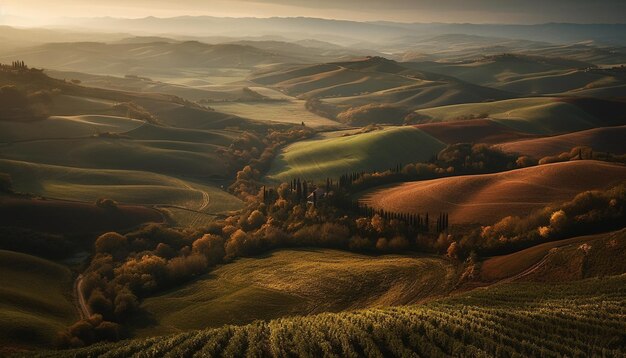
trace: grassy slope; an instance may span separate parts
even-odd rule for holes
[[[333,250],[311,249],[277,251],[263,257],[240,259],[232,263],[221,266],[205,277],[167,294],[146,299],[142,305],[157,322],[157,326],[139,330],[138,334],[142,335],[221,326],[225,324],[245,324],[257,319],[270,319],[285,316],[370,307],[376,307],[411,303],[426,297],[447,294],[455,283],[455,266],[439,258],[389,255],[381,256],[368,256]]]
[[[242,90],[243,85],[220,85],[213,83],[211,73],[207,73],[201,78],[193,77],[167,78],[167,82],[155,81],[150,79],[137,77],[125,77],[105,76],[76,72],[66,72],[51,70],[44,71],[52,77],[61,79],[65,78],[74,80],[76,79],[81,81],[81,85],[85,86],[134,92],[158,93],[169,94],[181,97],[191,101],[201,101],[199,100],[218,101],[249,100],[254,99]],[[226,76],[232,82],[244,79],[248,73],[246,70],[240,77]],[[221,71],[217,70],[215,72],[219,73]]]
[[[514,78],[504,83],[497,85],[497,88],[517,93],[536,94],[555,94],[559,93],[568,94],[574,94],[582,90],[603,88],[608,89],[614,86],[624,86],[624,80],[614,76],[604,74],[575,70],[568,70],[554,73],[545,73],[535,74],[518,78]],[[614,90],[612,95],[616,96],[620,95],[624,91]],[[611,92],[607,92],[607,98]]]
[[[19,161],[4,160],[0,159],[0,171],[8,173],[12,176],[15,191],[35,193],[42,196],[92,202],[101,197],[110,198],[120,202],[135,204],[152,204],[175,205],[196,210],[204,205],[202,191],[208,192],[210,198],[208,207],[204,210],[208,212],[220,212],[226,210],[233,210],[240,207],[240,201],[236,198],[211,185],[202,185],[163,175],[140,171],[122,170],[87,169],[48,165]]]
[[[499,143],[522,139],[533,138],[534,136],[511,128],[490,119],[476,119],[472,120],[452,121],[427,123],[416,125],[417,128],[427,133],[441,141],[448,144],[465,143],[485,143],[490,144]]]
[[[465,103],[481,102],[488,100],[507,99],[513,97],[511,94],[497,90],[448,79],[449,80],[428,80],[418,81],[414,84],[396,87],[366,94],[325,99],[324,102],[338,106],[340,108],[345,108],[365,105],[373,103],[387,103],[414,109],[426,108]]]
[[[541,244],[507,255],[492,257],[484,261],[481,266],[481,279],[487,282],[499,280],[519,274],[533,265],[537,263],[549,253],[552,249],[594,240],[607,235],[605,234],[592,235],[572,238],[568,239],[549,242]]]
[[[241,102],[228,102],[211,104],[211,107],[221,112],[255,120],[265,122],[274,122],[296,124],[300,124],[304,122],[306,126],[313,127],[337,127],[342,126],[340,123],[314,114],[305,109],[305,101],[293,99],[288,101],[268,102],[251,102],[247,103]]]
[[[99,233],[109,231],[130,229],[148,222],[163,222],[163,215],[156,210],[142,206],[124,205],[119,205],[114,209],[98,207],[93,203],[87,203],[45,199],[45,200],[12,195],[2,195],[0,199],[0,226],[7,227],[19,227],[47,233],[62,233],[66,234],[81,233]]]
[[[106,353],[110,357],[125,357],[139,352],[146,357],[164,356],[167,352],[173,356],[190,356],[194,354],[209,356],[414,356],[442,357],[451,356],[601,356],[623,356],[626,352],[623,340],[626,291],[626,275],[598,279],[552,284],[518,283],[474,291],[458,296],[418,306],[390,308],[282,319],[239,327],[228,326],[219,329],[185,333],[177,335],[91,347],[70,352],[45,352],[41,356],[61,356],[69,353],[79,358]]]
[[[540,98],[528,98],[507,100],[494,102],[456,105],[433,108],[418,111],[418,113],[429,116],[435,121],[449,121],[472,115],[484,115],[515,130],[532,134],[551,135],[571,132],[593,128],[599,124],[597,119],[573,104],[557,101],[552,98],[542,97]]]
[[[448,212],[452,223],[462,223],[475,222],[489,224],[509,215],[523,215],[534,209],[538,209],[555,202],[569,200],[582,191],[605,188],[616,184],[626,179],[626,166],[593,161],[572,161],[538,166],[494,174],[463,176],[404,183],[372,190],[362,194],[361,200],[374,208],[383,208],[390,211],[403,212],[431,213]]]
[[[328,177],[336,178],[345,173],[365,171],[386,170],[397,164],[427,160],[433,155],[439,152],[445,145],[429,135],[413,127],[390,127],[383,130],[343,137],[321,138],[298,142],[285,148],[274,162],[268,176],[270,180],[286,181],[296,177],[311,180],[324,180]]]
[[[301,66],[277,69],[268,73],[256,74],[251,77],[252,81],[261,84],[278,88],[291,95],[309,97],[313,96],[320,97],[347,96],[373,92],[417,83],[415,79],[408,78],[399,73],[407,69],[397,65],[392,69],[386,69],[382,66],[378,66],[376,60],[364,60],[352,62]]]
[[[589,277],[619,274],[626,272],[626,263],[624,259],[626,252],[626,228],[615,232],[578,237],[541,244],[508,255],[493,257],[484,261],[481,266],[481,281],[488,282],[513,277],[517,279],[537,281],[570,281]]]
[[[50,347],[55,339],[56,333],[75,321],[77,317],[77,313],[70,296],[72,291],[72,275],[68,269],[55,263],[32,256],[8,251],[0,250],[0,307],[0,346],[27,347]]]
[[[592,65],[588,63],[556,58],[516,56],[506,55],[502,56],[491,57],[472,62],[446,63],[429,62],[413,64],[414,68],[455,77],[467,82],[515,93],[526,94],[544,94],[573,93],[584,89],[609,87],[624,84],[623,78],[610,73],[603,73],[599,71],[587,71],[583,69]],[[616,90],[614,96],[618,96],[620,92]]]
[[[150,171],[156,173],[198,178],[203,177],[224,177],[228,175],[227,164],[223,158],[214,151],[220,146],[209,144],[161,140],[138,140],[95,138],[73,139],[45,140],[17,143],[0,148],[0,156],[7,159],[36,162],[46,164],[87,168],[134,170]]]
[[[558,154],[569,151],[573,148],[579,146],[587,146],[598,152],[608,152],[618,154],[624,154],[626,150],[622,139],[626,137],[626,126],[620,126],[616,127],[610,127],[598,128],[555,136],[542,138],[519,140],[503,143],[497,147],[507,152],[514,152],[532,156],[536,158],[540,158],[545,156]]]
[[[73,138],[90,136],[95,134],[107,132],[119,133],[129,131],[138,127],[145,123],[142,121],[122,117],[91,115],[86,115],[82,116],[57,116],[35,122],[22,122],[0,121],[0,142],[10,142],[39,139],[60,138]]]
[[[521,77],[530,76],[537,76],[538,74],[553,73],[559,73],[570,70],[573,68],[589,66],[589,64],[579,62],[545,58],[535,58],[523,56],[519,56],[504,55],[502,56],[493,56],[474,61],[461,62],[457,63],[433,62],[415,63],[413,66],[422,70],[452,76],[471,83],[489,86],[498,86]]]

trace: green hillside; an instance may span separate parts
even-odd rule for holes
[[[424,132],[412,127],[389,127],[384,129],[360,134],[344,136],[322,135],[315,139],[295,143],[285,148],[276,158],[268,175],[268,179],[276,181],[286,181],[298,177],[310,180],[324,180],[329,177],[337,178],[343,174],[351,172],[386,170],[399,164],[427,160],[444,148],[444,144]]]
[[[373,103],[384,103],[414,109],[427,108],[448,105],[463,103],[467,103],[482,102],[486,100],[498,100],[512,98],[511,94],[494,89],[451,80],[424,80],[411,85],[397,87],[365,94],[325,99],[323,103],[328,103],[336,106],[341,109],[357,106],[361,106]]]
[[[431,257],[387,255],[381,256],[369,256],[333,250],[317,249],[277,251],[262,257],[241,259],[222,266],[194,282],[164,295],[148,298],[142,303],[142,307],[157,325],[139,329],[135,332],[142,336],[221,326],[225,324],[246,324],[258,319],[271,319],[286,316],[371,307],[378,307],[411,303],[423,298],[447,294],[452,288],[456,280],[455,265],[440,258]]]
[[[47,119],[35,122],[26,122],[0,121],[0,142],[11,142],[40,139],[61,138],[75,138],[84,137],[107,132],[117,133],[129,131],[143,125],[145,122],[138,120],[121,117],[93,115],[86,115],[82,116],[54,116]]]
[[[77,312],[72,301],[72,274],[67,268],[55,263],[29,255],[8,251],[0,250],[0,269],[2,273],[0,277],[0,346],[17,348],[24,347],[48,347],[52,345],[58,331],[62,330],[77,319]]]
[[[454,77],[473,84],[526,95],[567,93],[571,93],[590,88],[601,88],[625,84],[623,75],[609,70],[595,69],[591,63],[558,57],[531,56],[518,54],[499,54],[470,60],[453,62],[446,61],[438,62],[426,62],[405,64],[408,67]],[[614,96],[618,96],[620,92],[615,92]]]
[[[0,164],[0,172],[9,173],[13,180],[13,186],[16,191],[38,194],[42,196],[92,202],[103,197],[130,204],[173,205],[191,209],[209,212],[218,212],[237,209],[241,206],[240,200],[214,186],[208,185],[202,185],[163,175],[148,172],[128,170],[87,169],[41,164],[29,162],[7,160],[1,159]]]
[[[238,102],[229,102],[210,104],[213,108],[221,112],[262,122],[287,123],[300,125],[303,121],[307,127],[337,127],[341,126],[338,122],[319,116],[306,110],[304,100],[297,100],[293,98],[288,100],[273,102],[256,102],[252,103]]]
[[[543,97],[515,99],[485,103],[465,104],[438,107],[420,110],[416,113],[429,117],[433,121],[448,121],[480,117],[488,117],[507,126],[520,131],[533,134],[551,135],[572,132],[591,128],[602,123],[599,119],[586,112],[576,105],[556,100],[555,98]]]
[[[17,143],[0,148],[0,156],[7,159],[36,162],[46,164],[88,168],[135,170],[149,171],[157,173],[199,178],[204,177],[223,178],[229,174],[226,160],[215,151],[219,146],[211,144],[182,142],[166,140],[135,140],[103,138],[88,138],[86,139],[73,139],[45,140]]]
[[[65,352],[40,353],[39,356],[60,356],[70,354],[78,358],[105,354],[109,357],[126,357],[137,353],[144,357],[171,356],[315,356],[430,357],[475,356],[623,356],[626,352],[623,340],[626,291],[626,275],[572,282],[547,284],[527,283],[503,285],[417,306],[377,309],[343,313],[279,319],[267,322],[258,322],[245,326],[228,326],[218,329],[188,332],[177,335],[101,345]]]

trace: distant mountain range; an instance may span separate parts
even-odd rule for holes
[[[129,32],[155,35],[160,34],[169,34],[203,36],[213,36],[217,35],[238,37],[248,36],[252,33],[259,35],[276,35],[294,39],[303,39],[314,38],[344,45],[352,45],[359,42],[374,43],[402,37],[429,37],[445,34],[460,34],[509,38],[558,43],[571,43],[585,41],[594,41],[605,44],[616,45],[626,45],[626,24],[587,24],[553,23],[530,25],[473,24],[372,22],[362,22],[301,17],[281,18],[228,18],[204,16],[181,16],[183,17],[161,18],[149,17],[138,19],[104,18],[67,19],[66,23],[72,26],[95,30],[106,31],[122,28]]]

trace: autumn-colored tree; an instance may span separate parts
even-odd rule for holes
[[[125,249],[128,243],[127,239],[126,237],[115,232],[109,232],[102,235],[97,238],[95,244],[95,248],[96,252],[103,253],[109,253],[113,254],[120,250]]]

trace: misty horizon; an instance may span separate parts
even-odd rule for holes
[[[91,4],[87,5],[71,0],[56,1],[52,7],[48,2],[37,0],[29,0],[23,1],[5,0],[0,3],[0,23],[15,26],[53,26],[63,25],[66,21],[106,18],[128,19],[194,17],[207,16],[219,18],[313,18],[333,20],[367,22],[382,22],[386,21],[409,24],[420,23],[466,24],[504,24],[527,25],[554,23],[593,24],[623,24],[624,20],[622,14],[626,12],[626,4],[618,1],[604,0],[591,3],[582,0],[570,1],[499,1],[483,0],[470,2],[457,0],[437,1],[427,0],[417,1],[395,0],[382,3],[375,1],[345,1],[341,2],[323,1],[312,4],[304,1],[264,0],[212,1],[208,3],[192,0],[178,2],[175,6],[164,1],[141,0],[128,4],[122,1],[115,0],[102,4]],[[95,12],[100,16],[92,16]]]
[[[626,79],[626,0],[207,0],[57,0],[0,0],[0,357],[496,357],[626,357]]]

